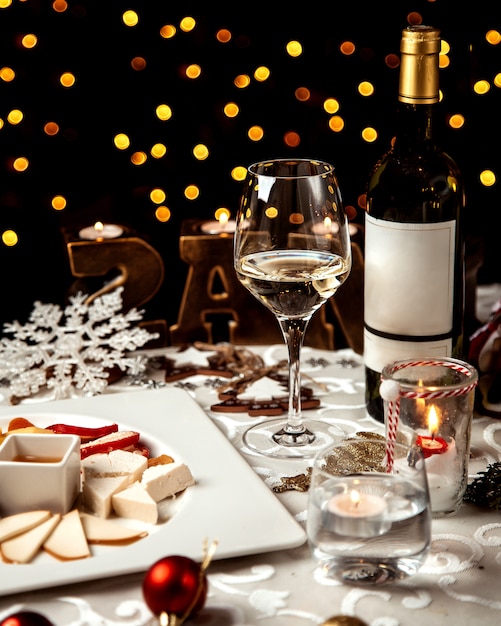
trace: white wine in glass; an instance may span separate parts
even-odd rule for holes
[[[301,410],[300,356],[306,328],[312,316],[338,289],[347,278],[351,268],[351,241],[340,189],[333,166],[325,162],[307,159],[274,159],[253,164],[248,169],[238,214],[234,245],[234,266],[240,282],[259,300],[274,313],[279,323],[288,349],[289,371],[289,403],[287,419],[266,420],[248,429],[244,435],[244,442],[251,449],[267,456],[287,458],[311,457],[321,448],[343,434],[336,426],[319,421],[303,421]]]

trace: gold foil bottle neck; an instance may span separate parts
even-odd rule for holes
[[[431,104],[439,101],[439,54],[441,45],[440,32],[437,28],[421,25],[418,26],[411,26],[403,30],[400,49],[401,55],[399,91],[399,101],[414,104]]]

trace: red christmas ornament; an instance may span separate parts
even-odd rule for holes
[[[0,626],[54,626],[54,624],[42,614],[32,611],[25,610],[14,613],[0,621]]]
[[[148,607],[155,615],[166,614],[171,619],[166,624],[180,624],[190,616],[194,615],[204,606],[207,594],[207,583],[204,564],[200,565],[188,557],[175,555],[163,558],[154,563],[146,573],[142,583],[143,596]]]

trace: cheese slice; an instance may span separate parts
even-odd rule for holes
[[[51,512],[47,510],[38,510],[36,511],[29,511],[11,515],[0,519],[0,542],[4,541],[14,536],[22,533],[33,528],[49,518],[51,516]]]
[[[52,555],[62,560],[71,560],[84,558],[90,556],[90,551],[78,510],[74,509],[64,515],[54,531],[43,544],[43,548]]]
[[[158,465],[150,467],[143,472],[141,483],[152,498],[157,502],[180,492],[195,483],[194,479],[188,466],[181,462],[175,462],[164,465]]]
[[[91,511],[96,515],[102,518],[106,518],[110,516],[112,511],[112,495],[124,489],[130,485],[128,475],[114,476],[96,477],[85,480],[82,490],[82,503]]]
[[[6,561],[16,563],[29,563],[36,555],[44,542],[51,534],[60,522],[61,517],[60,514],[55,514],[30,530],[1,543],[1,549],[3,557]]]
[[[140,482],[136,482],[131,486],[124,490],[117,493],[112,496],[112,506],[116,514],[121,517],[143,521],[152,524],[156,524],[158,520],[158,511],[157,504],[154,499],[150,496],[144,487]]]
[[[148,466],[147,458],[141,454],[122,450],[115,450],[105,454],[94,454],[82,460],[82,468],[84,476],[84,481],[93,477],[120,476],[129,476],[129,485],[140,479],[143,472]]]
[[[124,543],[136,540],[144,537],[148,535],[147,531],[128,528],[116,522],[99,518],[82,512],[80,515],[85,534],[88,542],[92,544],[103,543],[109,544],[118,543]]]

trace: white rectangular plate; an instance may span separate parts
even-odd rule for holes
[[[279,550],[303,545],[306,533],[199,406],[185,391],[174,388],[163,389],[111,394],[90,398],[4,407],[0,407],[0,425],[4,431],[12,417],[25,417],[39,427],[58,422],[92,426],[115,421],[121,430],[137,430],[154,455],[164,453],[188,464],[197,483],[179,496],[175,514],[166,522],[151,526],[149,536],[127,546],[114,547],[92,546],[94,556],[78,561],[61,562],[43,553],[32,563],[24,565],[0,563],[0,595],[4,595],[93,579],[145,571],[158,559],[173,554],[180,554],[199,561],[203,558],[204,542],[218,541],[214,560]]]

